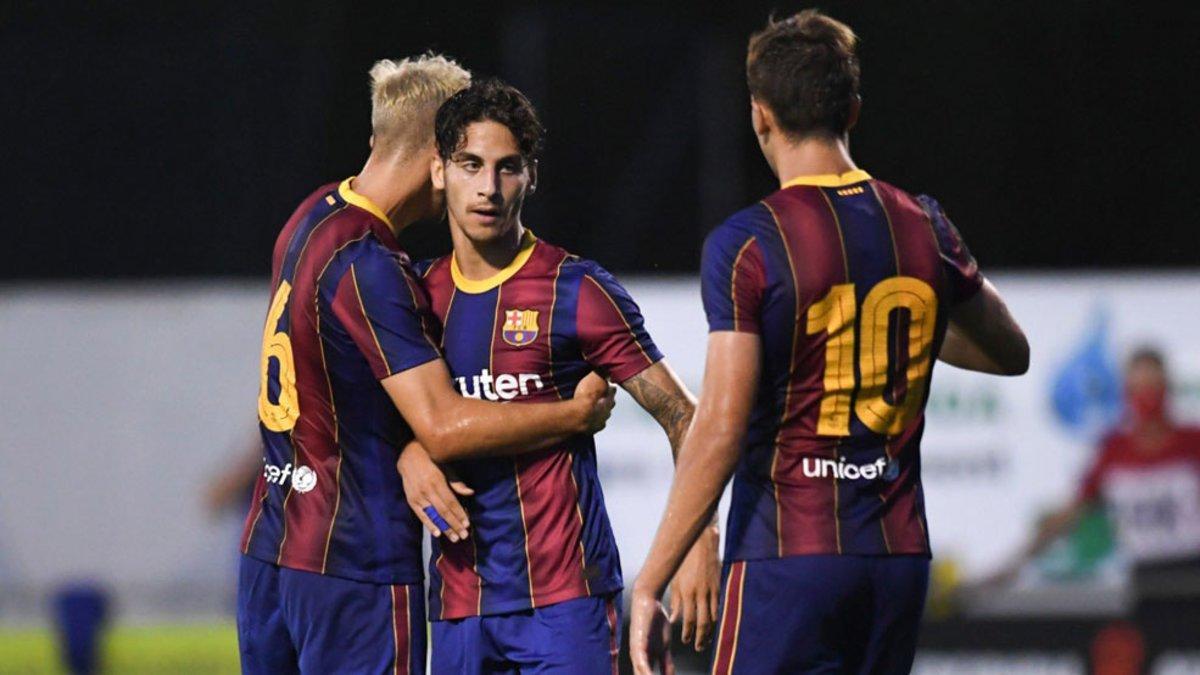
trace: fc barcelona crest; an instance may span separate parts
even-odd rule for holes
[[[532,343],[537,338],[539,330],[538,325],[539,310],[510,309],[505,311],[505,321],[502,327],[502,337],[508,344],[518,347],[522,347]]]

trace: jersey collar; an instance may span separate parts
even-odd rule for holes
[[[860,169],[856,169],[840,174],[809,175],[794,177],[783,184],[780,189],[784,189],[795,186],[841,187],[868,180],[872,177],[865,171]]]
[[[520,248],[514,258],[507,266],[488,278],[480,280],[474,280],[466,278],[461,271],[458,265],[456,257],[452,252],[450,266],[451,275],[457,289],[462,292],[477,294],[489,291],[511,278],[522,268],[531,256],[537,243],[537,239],[530,230],[526,229],[523,235]]]
[[[344,201],[369,213],[377,219],[384,227],[372,227],[376,234],[389,248],[400,250],[392,223],[384,211],[366,196],[354,191],[351,187],[351,182],[356,176],[352,176],[343,181],[338,187],[338,195]]]

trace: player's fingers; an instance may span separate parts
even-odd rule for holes
[[[692,642],[696,625],[696,597],[693,589],[689,589],[682,594],[681,602],[682,612],[682,621],[681,640],[684,644],[688,644]]]
[[[439,489],[435,489],[430,492],[429,497],[432,504],[445,523],[446,535],[453,543],[466,538],[466,530],[458,513],[461,513],[461,506],[456,514],[455,507],[459,505],[452,495],[449,504],[440,490],[445,490],[448,494],[448,489],[443,486]]]
[[[635,675],[653,675],[653,671],[647,650],[646,644],[644,642],[640,644],[631,644],[631,651],[630,655],[634,670]]]
[[[716,622],[720,609],[720,597],[715,589],[708,589],[708,592],[704,593],[704,603],[703,601],[704,612],[708,617],[708,630],[704,635],[703,639],[697,638],[700,642],[697,648],[702,650],[708,646],[708,641],[713,639],[713,630],[716,626]]]
[[[454,480],[449,483],[452,490],[459,495],[466,496],[472,496],[476,492],[463,482],[462,481]]]
[[[441,531],[426,514],[421,506],[410,503],[410,506],[420,521],[433,537],[438,537],[441,535]]]
[[[696,597],[696,622],[694,644],[695,651],[701,651],[706,646],[712,630],[713,623],[709,611],[707,595],[703,593],[698,593]]]
[[[668,648],[668,650],[664,652],[662,659],[662,669],[663,675],[675,675],[675,668],[672,655]]]
[[[680,614],[680,610],[682,593],[679,592],[677,587],[672,589],[670,595],[670,609],[668,617],[668,621],[673,624],[678,621]]]
[[[448,520],[462,538],[466,538],[469,525],[469,518],[465,510],[457,498],[451,487],[442,481],[435,487],[439,497],[446,508],[444,513],[448,512],[450,516]]]

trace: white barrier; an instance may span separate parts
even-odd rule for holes
[[[0,589],[21,589],[33,596],[64,580],[88,576],[106,582],[128,598],[127,607],[171,608],[183,598],[225,602],[232,577],[237,518],[214,523],[200,507],[203,488],[233,456],[253,425],[261,322],[268,302],[264,283],[210,283],[121,286],[8,286],[0,298],[0,560]],[[1116,365],[1129,348],[1146,340],[1162,346],[1175,369],[1180,417],[1200,417],[1200,274],[1042,275],[998,275],[995,279],[1032,339],[1033,359],[1030,375],[1016,379],[989,378],[941,365],[935,370],[924,453],[926,495],[935,556],[956,559],[968,575],[985,572],[1023,540],[1037,512],[1069,496],[1089,456],[1095,429],[1064,424],[1051,402],[1056,382],[1078,380],[1106,360]],[[602,478],[627,577],[634,575],[647,549],[664,502],[671,465],[666,437],[624,394],[614,419],[598,439]],[[643,309],[651,333],[688,384],[698,391],[707,332],[694,279],[628,278],[626,284]],[[1068,413],[1101,409],[1076,402]],[[1107,315],[1107,329],[1096,328]]]

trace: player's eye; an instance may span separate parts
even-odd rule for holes
[[[475,173],[479,171],[481,167],[481,163],[476,160],[462,160],[457,163],[462,169],[470,173]]]

